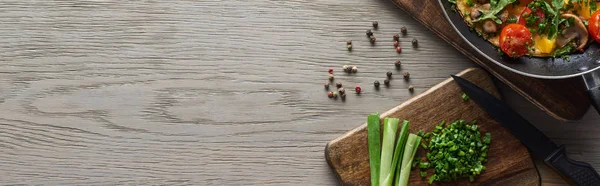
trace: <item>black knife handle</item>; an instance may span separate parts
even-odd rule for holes
[[[552,168],[558,173],[572,185],[589,186],[600,186],[600,175],[596,171],[590,164],[569,159],[566,155],[564,146],[561,146],[543,161]]]

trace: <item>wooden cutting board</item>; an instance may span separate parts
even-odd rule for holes
[[[546,80],[533,78],[520,75],[505,69],[492,62],[486,61],[484,57],[469,47],[467,43],[463,41],[447,21],[437,0],[392,0],[397,6],[405,11],[415,19],[475,62],[537,106],[555,118],[566,121],[569,120],[578,120],[584,115],[589,108],[590,104],[582,78],[578,77],[568,79],[556,80]]]
[[[380,118],[391,117],[410,120],[410,133],[415,133],[420,130],[428,132],[443,120],[452,121],[462,119],[467,121],[478,120],[481,132],[490,132],[492,136],[492,143],[488,152],[488,161],[485,165],[486,169],[472,184],[466,179],[462,179],[452,185],[540,185],[540,177],[526,148],[507,130],[494,120],[471,100],[463,101],[461,97],[462,93],[460,87],[450,78],[419,95],[382,114]],[[370,173],[368,153],[366,123],[363,124],[326,144],[325,155],[327,162],[344,185],[370,185]],[[470,68],[457,75],[474,83],[498,97],[498,92],[491,79],[483,69]],[[420,178],[418,169],[412,169],[409,185],[428,185],[427,180]],[[418,153],[420,157],[425,153],[421,149]],[[431,170],[428,175],[432,175]],[[365,122],[367,117],[365,114]]]

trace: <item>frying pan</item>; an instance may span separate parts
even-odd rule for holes
[[[587,47],[583,53],[571,54],[568,61],[562,58],[540,57],[531,57],[509,58],[498,55],[498,49],[490,43],[475,33],[470,31],[470,29],[459,14],[453,10],[452,5],[446,0],[437,0],[442,8],[444,15],[452,26],[463,39],[476,51],[490,61],[510,71],[526,76],[544,79],[562,79],[576,77],[583,77],[592,104],[600,115],[600,70],[596,70],[600,68],[600,44],[593,42]]]

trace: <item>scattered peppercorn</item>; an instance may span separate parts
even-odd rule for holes
[[[404,72],[403,75],[405,79],[408,79],[410,76],[409,72]]]
[[[399,60],[397,60],[394,65],[395,65],[396,68],[400,68],[401,66],[401,61]]]
[[[413,85],[409,85],[408,90],[411,92],[415,91],[414,90],[414,86]]]
[[[338,92],[343,95],[344,93],[345,95],[345,89],[344,88],[340,88],[339,87]]]
[[[333,71],[333,69],[329,69],[328,72],[329,74],[333,74],[334,69]]]
[[[370,36],[370,41],[371,43],[375,43],[376,39],[377,38],[373,35]]]
[[[413,38],[412,43],[413,47],[417,47],[418,45],[418,40],[415,38]]]
[[[357,72],[357,67],[355,66],[354,65],[351,69],[352,72],[355,73]]]
[[[342,84],[343,83],[340,82],[336,83],[336,87],[339,88],[343,87],[342,86]]]
[[[372,24],[374,28],[377,28],[378,26],[378,22],[377,21],[373,21]]]
[[[401,33],[404,35],[408,34],[407,33],[407,29],[404,25],[402,28],[401,26]]]
[[[397,52],[400,53],[402,52],[402,48],[399,46],[397,46],[396,49]]]
[[[324,85],[325,89],[328,90],[329,88],[329,84],[327,81]]]
[[[393,37],[394,42],[395,41],[399,41],[399,36],[400,38],[399,34],[395,34]]]
[[[340,96],[342,100],[345,100],[346,96],[346,94],[341,94]]]
[[[332,81],[334,80],[334,78],[333,74],[329,74],[329,80]]]
[[[389,70],[386,74],[387,77],[390,78],[392,77],[392,72],[390,71]]]
[[[329,91],[331,92],[328,92],[328,97],[331,98],[333,97],[333,92]]]
[[[345,72],[349,72],[350,71],[350,67],[348,65],[344,65],[343,67],[343,71]]]
[[[347,45],[351,45],[352,44],[352,40],[347,40]]]
[[[333,96],[332,94],[333,98],[337,98],[338,97],[338,93],[337,92],[333,92]]]
[[[385,79],[384,81],[384,85],[389,86],[390,84],[390,83],[389,79]]]
[[[398,41],[393,41],[393,46],[396,47],[399,45]]]
[[[353,46],[350,44],[351,45],[347,45],[347,49],[350,50],[352,50]]]
[[[356,86],[355,89],[356,93],[359,94],[361,93],[361,87],[360,86]]]
[[[380,82],[376,80],[375,79],[374,84],[375,88],[379,88],[380,84]]]
[[[366,31],[366,35],[369,37],[373,35],[372,31],[370,29]]]

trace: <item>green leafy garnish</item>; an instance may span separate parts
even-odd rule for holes
[[[490,10],[482,15],[478,18],[472,21],[473,22],[478,22],[483,20],[490,19],[494,21],[498,24],[502,24],[502,21],[495,15],[501,12],[507,5],[508,5],[513,3],[518,0],[490,0]]]
[[[551,24],[548,28],[548,39],[553,39],[558,35],[559,31],[559,25],[565,20],[560,18],[560,10],[563,6],[564,4],[564,0],[552,0],[551,5],[547,3],[549,2],[544,1],[545,9],[547,17],[548,16],[552,16],[551,23]]]
[[[459,120],[445,127],[438,125],[432,134],[431,138],[426,138],[425,141],[429,143],[429,150],[426,154],[427,161],[423,161],[418,164],[422,172],[429,168],[433,168],[434,174],[429,179],[430,183],[437,181],[447,182],[456,180],[460,178],[469,178],[470,181],[474,181],[474,177],[480,174],[486,169],[483,163],[487,161],[487,152],[491,143],[492,138],[490,133],[485,133],[483,139],[475,120],[470,126],[463,120]]]
[[[463,101],[467,101],[469,98],[469,96],[465,93],[463,93],[461,97],[462,97]]]

